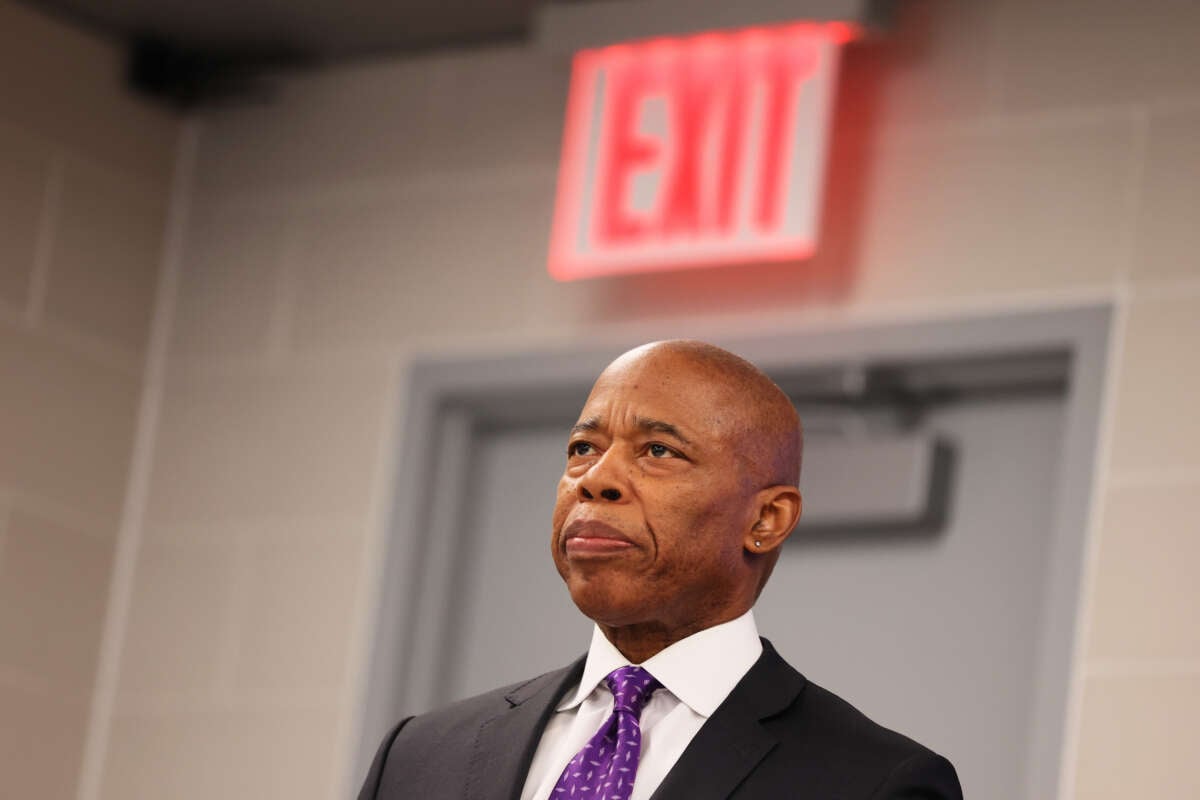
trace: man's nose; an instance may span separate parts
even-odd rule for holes
[[[619,501],[625,494],[624,485],[624,472],[615,453],[611,450],[601,457],[583,476],[579,482],[578,489],[580,497],[587,500],[594,500],[598,497],[608,501]]]
[[[614,501],[619,500],[622,496],[620,490],[612,487],[601,489],[600,496],[604,499]],[[580,490],[581,495],[586,499],[594,499],[594,494],[585,486],[581,485]]]

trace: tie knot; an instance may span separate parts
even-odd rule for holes
[[[643,667],[629,665],[613,670],[606,678],[606,682],[614,698],[614,712],[625,711],[632,713],[635,717],[640,716],[641,711],[652,693],[662,685]]]

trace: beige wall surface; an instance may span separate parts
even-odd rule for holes
[[[122,52],[6,1],[0,7],[0,796],[51,800],[76,796],[110,579],[132,451],[178,124],[170,115],[131,98],[122,86]]]
[[[1200,797],[1190,756],[1200,738],[1200,639],[1196,636],[1198,525],[1189,501],[1200,487],[1200,376],[1193,353],[1200,338],[1200,83],[1200,5],[1180,0],[999,0],[910,2],[888,40],[855,46],[845,53],[821,252],[809,263],[554,284],[544,269],[568,65],[516,46],[339,67],[288,79],[272,103],[203,115],[171,326],[143,525],[137,532],[127,613],[112,627],[119,667],[111,713],[94,726],[95,798],[338,797],[352,784],[353,711],[363,677],[375,569],[385,536],[389,465],[403,368],[415,354],[502,352],[588,341],[730,333],[894,316],[919,317],[1109,300],[1118,312],[1085,585],[1064,798]],[[32,387],[3,400],[57,443],[35,464],[10,464],[11,446],[0,447],[3,486],[70,469],[51,459],[97,464],[125,385],[105,360],[83,371],[63,362],[95,358],[92,348],[67,347],[82,338],[126,349],[136,333],[126,316],[88,308],[78,261],[63,257],[64,293],[51,299],[57,278],[3,268],[0,289],[11,301],[3,358],[31,358],[67,398],[82,373],[103,397],[82,451],[54,439],[75,415],[54,405],[33,415]],[[4,565],[27,540],[42,549],[67,524],[11,511],[6,518]],[[53,158],[36,135],[12,130],[27,154],[8,170],[37,195]],[[64,198],[74,184],[85,202],[118,189],[62,160],[62,220],[82,217]],[[67,319],[79,334],[52,336],[25,321],[32,286],[50,286],[39,319]],[[108,484],[79,478],[71,501],[115,509]],[[6,234],[2,246],[36,261],[39,244]],[[27,703],[41,685],[29,680],[12,702]],[[146,231],[129,222],[131,247],[146,244]],[[82,586],[104,568],[82,565]],[[106,543],[112,528],[85,535]]]

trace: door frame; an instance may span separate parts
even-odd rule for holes
[[[366,659],[351,723],[355,778],[364,775],[382,735],[404,715],[427,708],[436,695],[448,597],[453,593],[455,538],[462,512],[458,488],[468,468],[472,436],[481,426],[562,417],[566,431],[595,377],[614,356],[646,340],[619,336],[600,344],[481,356],[430,356],[414,359],[404,377],[403,406],[388,533],[381,562],[376,567]],[[1070,355],[1061,462],[1045,591],[1043,628],[1039,634],[1027,783],[1028,797],[1054,797],[1058,793],[1082,611],[1082,582],[1089,535],[1113,316],[1110,303],[1093,303],[1052,309],[888,321],[850,322],[747,335],[689,332],[740,354],[767,371],[810,371],[814,380],[833,379],[843,367],[875,361],[990,357],[1018,352],[1065,352]]]

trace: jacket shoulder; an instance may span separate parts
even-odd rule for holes
[[[875,722],[847,701],[821,686],[808,680],[792,707],[777,717],[762,722],[779,737],[781,755],[806,753],[807,757],[796,761],[786,758],[772,761],[805,765],[805,781],[813,786],[825,786],[838,792],[838,796],[862,798],[921,797],[961,800],[961,791],[954,768],[946,759],[912,739]]]
[[[404,728],[404,737],[409,738],[417,735],[445,742],[466,731],[473,733],[483,722],[511,706],[508,698],[521,691],[544,680],[554,673],[548,673],[531,679],[511,684],[470,697],[413,717]]]
[[[805,688],[798,699],[799,710],[804,712],[797,717],[805,728],[811,727],[814,731],[819,730],[831,747],[848,746],[883,756],[906,757],[928,749],[912,739],[877,723],[853,705],[831,691],[811,681],[807,681]]]
[[[462,788],[447,785],[464,780],[462,766],[468,759],[481,729],[490,721],[527,699],[559,684],[570,671],[569,667],[483,693],[426,713],[404,719],[384,737],[359,796],[360,800],[403,796],[395,793],[401,787],[421,787],[426,780],[430,789],[436,786],[440,796],[462,796]]]

